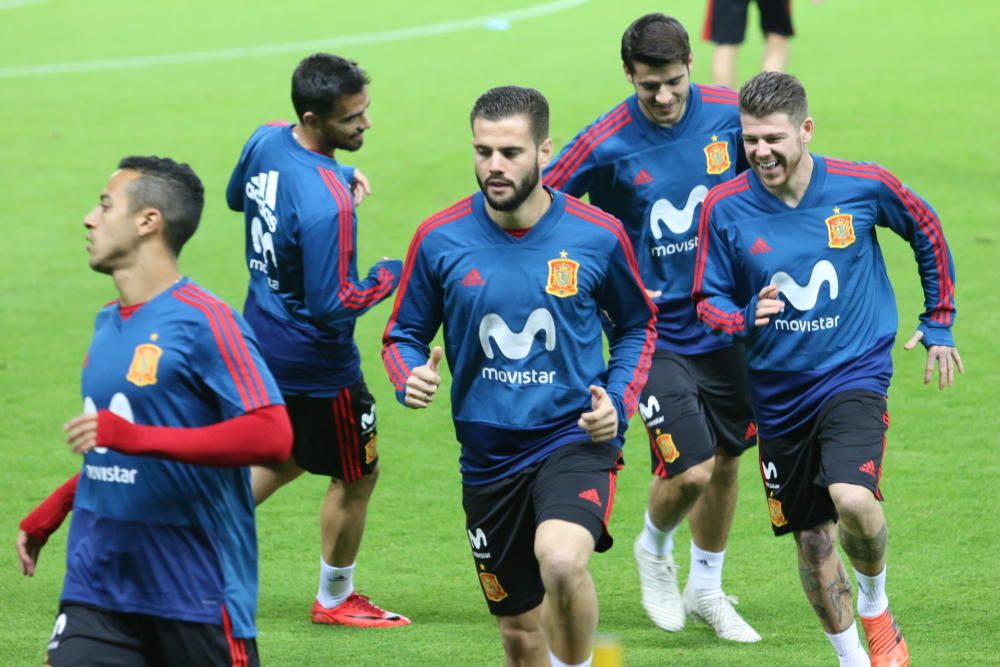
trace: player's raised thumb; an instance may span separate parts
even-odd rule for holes
[[[427,365],[429,370],[435,373],[438,373],[441,360],[444,352],[440,346],[435,346],[432,350]]]
[[[596,410],[604,395],[606,395],[606,391],[602,388],[597,386],[591,385],[589,389],[591,397],[592,409]]]

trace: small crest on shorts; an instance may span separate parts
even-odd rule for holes
[[[672,463],[681,455],[670,433],[660,434],[658,429],[658,434],[655,441],[665,462]]]
[[[560,258],[548,260],[548,278],[545,292],[563,298],[577,294],[578,290],[577,277],[580,264],[575,261],[568,259],[568,252],[564,250],[560,252]]]
[[[156,384],[158,363],[163,353],[162,348],[154,344],[146,343],[136,347],[126,378],[130,382],[139,387]]]
[[[782,505],[780,501],[774,498],[769,498],[767,499],[769,507],[770,519],[773,526],[778,527],[785,526],[788,522],[783,512]]]
[[[377,447],[377,436],[373,435],[364,446],[365,452],[365,463],[366,465],[370,464],[376,460],[378,456]]]
[[[838,249],[847,247],[854,243],[856,238],[853,226],[853,214],[841,213],[839,206],[833,209],[834,215],[826,218],[825,223],[828,230],[829,247]]]
[[[706,167],[707,173],[713,175],[722,174],[730,168],[731,162],[729,155],[727,141],[720,141],[716,135],[712,135],[712,142],[703,148],[706,159]]]
[[[499,602],[505,599],[508,595],[494,574],[480,571],[479,576],[482,588],[487,599],[493,602]]]

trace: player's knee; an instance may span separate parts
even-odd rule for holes
[[[880,505],[870,490],[863,486],[839,483],[829,486],[830,495],[842,520],[853,526],[862,526],[872,523],[871,519],[876,515],[880,515]]]
[[[676,477],[674,479],[678,489],[684,496],[693,499],[698,497],[704,491],[712,477],[715,466],[715,456],[693,466]]]
[[[512,664],[529,664],[531,656],[544,655],[548,651],[545,637],[542,627],[538,624],[525,622],[518,617],[505,617],[500,620],[499,627],[501,641],[505,652]]]
[[[588,555],[563,547],[554,546],[539,553],[538,557],[541,575],[545,586],[546,592],[558,599],[570,596],[589,575],[588,566]]]
[[[816,527],[796,532],[795,537],[800,563],[812,569],[817,569],[836,553],[834,535],[831,524],[828,522]]]

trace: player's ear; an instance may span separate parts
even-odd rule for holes
[[[544,169],[550,162],[553,154],[553,143],[551,138],[546,138],[539,147],[539,167]]]
[[[630,70],[627,63],[623,62],[622,64],[623,70],[625,77],[629,84],[634,85],[633,74]]]
[[[800,134],[802,142],[804,146],[809,144],[814,130],[814,121],[811,116],[807,116],[803,121],[800,128]]]
[[[301,124],[305,127],[311,128],[315,128],[318,124],[319,120],[319,116],[311,111],[307,111],[302,114],[301,120]]]
[[[162,230],[164,222],[162,214],[157,208],[148,207],[136,212],[135,218],[137,235],[141,237],[156,233]]]
[[[694,52],[692,51],[689,55],[689,56],[687,64],[688,72],[689,76],[691,75],[690,74],[693,70],[694,56]]]

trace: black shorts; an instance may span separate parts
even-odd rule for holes
[[[294,437],[292,456],[297,466],[311,473],[330,476],[351,483],[372,472],[378,462],[375,402],[363,381],[340,390],[332,399],[290,395],[285,397]]]
[[[260,667],[255,638],[235,639],[225,615],[222,625],[187,622],[145,615],[111,612],[87,605],[67,602],[62,604],[47,650],[46,665],[53,667],[91,667],[99,665],[113,665],[117,667]]]
[[[690,356],[659,350],[654,355],[647,382],[641,396],[639,411],[648,432],[652,474],[664,479],[675,476],[715,455],[717,448],[732,456],[738,456],[756,444],[756,429],[749,397],[743,345],[733,346],[703,354]]]
[[[463,507],[466,515],[467,531],[477,572],[490,612],[495,615],[517,615],[531,610],[541,604],[545,592],[534,550],[536,527],[546,520],[559,519],[577,524],[589,531],[595,540],[595,551],[602,552],[610,548],[613,542],[607,527],[614,501],[617,473],[620,467],[620,450],[615,446],[586,441],[561,446],[545,460],[497,482],[479,486],[463,485]]]
[[[709,0],[703,32],[703,39],[722,45],[738,45],[744,41],[747,19],[749,0]],[[791,37],[794,33],[791,18],[791,0],[756,0],[760,15],[760,23],[763,33]]]
[[[851,390],[835,395],[829,399],[814,418],[799,428],[774,439],[760,439],[760,465],[773,530],[776,535],[812,528],[826,521],[839,518],[827,488],[834,483],[845,483],[866,487],[879,500],[883,499],[879,486],[889,420],[885,397],[875,392],[860,390]]]

